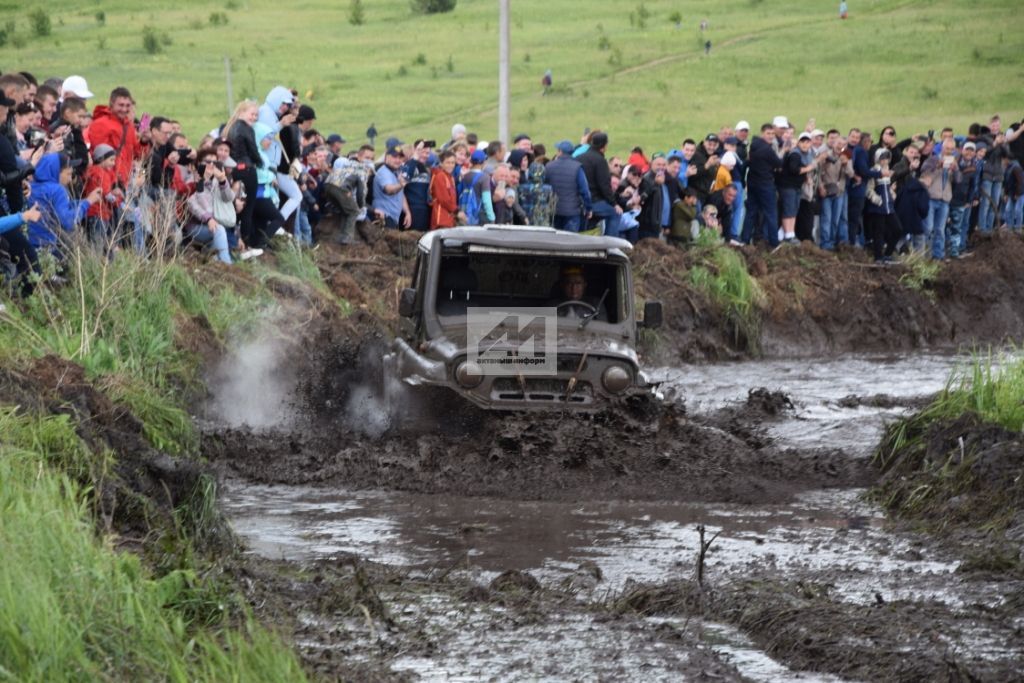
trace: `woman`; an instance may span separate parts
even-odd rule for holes
[[[443,151],[439,158],[440,165],[431,169],[431,176],[429,191],[431,199],[430,229],[434,230],[440,228],[455,227],[458,208],[458,204],[453,173],[456,166],[455,154],[451,151]]]
[[[241,181],[244,192],[244,203],[238,214],[242,244],[247,246],[255,239],[253,218],[257,197],[257,169],[264,166],[253,128],[259,117],[259,105],[253,100],[245,100],[238,104],[232,116],[224,127],[224,133],[230,145],[230,155],[237,165],[233,173],[235,179]]]
[[[891,261],[897,243],[904,232],[897,215],[895,192],[888,175],[883,173],[890,169],[891,154],[885,148],[879,148],[874,155],[875,165],[872,169],[883,174],[880,178],[869,178],[866,190],[867,201],[864,215],[866,238],[871,242],[875,263],[886,263]]]

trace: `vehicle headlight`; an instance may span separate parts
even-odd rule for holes
[[[477,387],[483,381],[483,373],[482,369],[477,363],[469,361],[463,361],[456,367],[455,374],[455,378],[459,385],[465,388],[470,389]]]
[[[612,365],[605,370],[602,374],[602,383],[605,389],[612,393],[620,393],[624,391],[632,385],[632,376],[628,369],[620,365]]]

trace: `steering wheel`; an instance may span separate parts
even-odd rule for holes
[[[569,300],[556,305],[556,310],[572,307],[580,307],[587,311],[587,315],[596,315],[597,311],[596,307],[585,301],[579,300]]]

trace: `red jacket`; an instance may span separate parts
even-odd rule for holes
[[[115,168],[117,178],[126,187],[131,173],[133,161],[142,157],[142,149],[137,137],[133,121],[123,121],[115,116],[106,105],[99,105],[94,109],[93,120],[88,129],[87,137],[92,148],[102,144],[107,144],[119,151]]]
[[[431,171],[431,179],[429,187],[430,196],[432,196],[430,230],[448,227],[455,227],[457,223],[458,204],[454,179],[450,174],[438,167],[433,167]]]
[[[102,196],[100,200],[90,205],[87,215],[101,218],[108,221],[113,218],[113,207],[120,204],[120,200],[113,203],[107,202],[107,197],[112,193],[117,181],[115,169],[104,169],[96,164],[91,164],[86,172],[85,178],[84,195],[88,195],[94,188],[100,187],[102,191]]]

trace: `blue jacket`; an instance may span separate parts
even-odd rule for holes
[[[85,200],[71,200],[67,191],[60,183],[60,164],[59,153],[45,154],[38,164],[31,185],[31,203],[38,203],[42,215],[40,221],[29,223],[28,240],[34,248],[56,245],[58,241],[58,234],[54,231],[58,226],[68,233],[73,232],[76,223],[84,218],[91,204]]]
[[[871,168],[871,164],[868,159],[868,152],[859,145],[853,146],[853,154],[852,161],[855,175],[861,179],[859,184],[855,184],[853,179],[848,180],[847,191],[849,196],[855,198],[862,198],[866,196],[867,183],[869,178],[881,178],[881,173]]]

